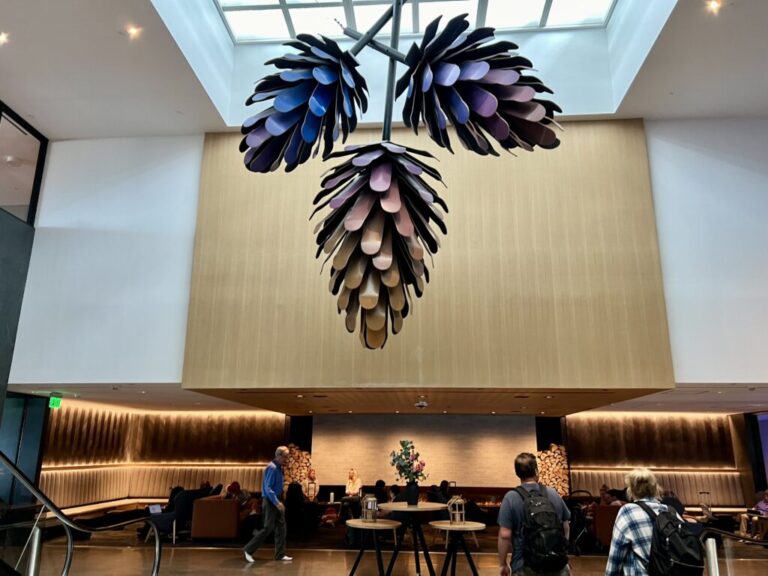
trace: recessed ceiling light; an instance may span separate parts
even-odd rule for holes
[[[314,412],[311,410],[309,410],[308,413],[311,414]]]
[[[494,415],[497,413],[495,411],[491,411],[491,414]]]
[[[141,393],[142,394],[146,394],[146,390],[141,390],[140,394]]]
[[[296,398],[298,398],[300,399],[304,397],[303,394],[298,394],[297,393]]]
[[[447,411],[445,410],[441,413],[446,414],[447,414]]]
[[[521,410],[526,410],[526,408],[527,407],[523,406],[522,405]]]
[[[349,409],[348,414],[352,414],[352,411],[350,410]]]
[[[401,411],[397,410],[396,409],[395,414],[399,414],[400,412]]]
[[[718,395],[722,395],[723,393],[723,391],[717,391],[717,392]]]
[[[0,46],[4,45],[8,43],[10,39],[8,33],[4,32],[0,32]]]
[[[544,398],[549,399],[553,399],[553,396],[552,395],[548,395]]]
[[[139,38],[141,34],[143,29],[139,27],[132,24],[128,24],[125,28],[125,33],[131,41],[135,40]]]
[[[425,395],[419,395],[419,396],[420,399],[424,399],[425,397]]]
[[[543,415],[545,414],[545,411],[541,411],[540,414]]]
[[[706,5],[709,12],[713,14],[717,15],[722,7],[722,0],[707,0]]]

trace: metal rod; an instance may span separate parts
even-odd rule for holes
[[[353,46],[349,51],[352,55],[357,55],[374,37],[392,18],[396,7],[399,15],[401,5],[408,0],[393,0],[393,6],[388,9],[373,25]],[[393,22],[393,38],[395,37],[394,24]],[[398,34],[399,32],[399,25],[398,27]]]
[[[42,531],[37,525],[32,529],[29,555],[26,572],[26,576],[38,576],[40,572],[40,564],[42,548]]]
[[[406,55],[374,39],[372,39],[368,42],[368,46],[385,55],[390,58],[393,58],[399,62],[404,63],[406,62]],[[359,40],[363,37],[362,33],[352,28],[342,26],[342,30],[345,35],[353,39]]]
[[[706,556],[707,572],[709,576],[719,576],[719,568],[717,554],[717,541],[713,538],[707,538],[705,542]]]
[[[394,99],[395,77],[397,61],[390,57],[387,80],[386,96],[382,136],[382,140],[386,141],[391,139],[391,133]],[[394,50],[398,50],[401,18],[401,5],[400,0],[393,0],[393,8],[392,34],[390,47]]]

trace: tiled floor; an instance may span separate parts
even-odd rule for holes
[[[239,551],[231,549],[197,548],[177,548],[165,547],[161,571],[162,576],[176,576],[198,574],[209,576],[244,574],[284,576],[325,576],[349,574],[356,552],[346,551],[299,550],[290,552],[295,559],[290,562],[278,562],[271,559],[271,551],[266,549],[257,553],[257,563],[247,564]],[[142,547],[108,547],[83,545],[77,548],[71,574],[79,576],[133,576],[149,573],[152,561],[152,550]],[[724,561],[721,566],[721,576],[764,576],[768,571],[768,560],[745,560],[732,562],[730,568]],[[572,573],[576,576],[602,576],[605,564],[605,557],[582,557],[572,559]],[[64,548],[57,546],[45,546],[41,574],[53,576],[60,574]],[[485,576],[498,575],[496,555],[483,553],[474,555],[480,574]],[[399,557],[394,572],[397,576],[412,576],[416,574],[413,554]],[[358,576],[376,575],[375,556],[369,551],[358,569]],[[433,553],[438,574],[445,556],[440,553]],[[471,574],[462,560],[456,574],[461,576]],[[422,574],[426,573],[422,563]]]

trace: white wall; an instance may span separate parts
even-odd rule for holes
[[[390,464],[390,452],[399,449],[399,440],[404,439],[412,440],[426,465],[425,471],[430,475],[423,485],[439,484],[441,480],[456,481],[459,486],[513,486],[519,483],[514,473],[514,457],[522,451],[536,453],[535,417],[529,416],[474,416],[432,415],[350,416],[346,414],[315,416],[313,424],[312,462],[321,484],[345,484],[349,467],[356,468],[364,484],[373,485],[377,479],[384,479],[388,485],[396,482],[395,473]]]
[[[768,378],[768,118],[646,122],[649,156],[675,375],[677,383],[765,383]]]
[[[203,136],[74,141],[54,142],[49,152],[37,223],[37,227],[10,378],[11,383],[158,383],[181,382]]]

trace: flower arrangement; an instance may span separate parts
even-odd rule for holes
[[[403,479],[408,483],[415,483],[428,477],[423,471],[426,465],[425,461],[420,459],[420,454],[415,450],[414,443],[410,440],[400,440],[400,451],[392,451],[390,455],[391,459],[391,465],[395,467],[399,478]]]

